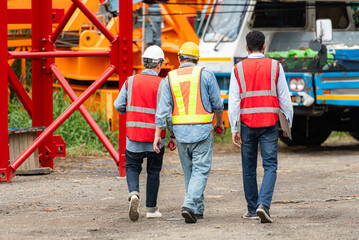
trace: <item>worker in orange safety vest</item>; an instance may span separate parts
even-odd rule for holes
[[[204,208],[204,192],[211,167],[213,150],[212,121],[214,112],[216,115],[216,122],[214,128],[223,132],[224,129],[222,120],[223,108],[219,87],[213,72],[205,68],[197,66],[199,58],[199,48],[194,42],[187,42],[182,45],[178,53],[178,58],[180,65],[179,69],[174,70],[169,73],[164,83],[161,99],[156,114],[156,134],[153,147],[158,154],[162,150],[160,133],[166,125],[165,120],[168,116],[172,116],[173,128],[176,137],[179,156],[184,174],[186,191],[181,213],[184,218],[186,223],[196,223],[198,219],[203,218]]]
[[[269,212],[271,202],[274,190],[276,180],[278,144],[278,115],[281,110],[291,126],[293,117],[293,109],[286,80],[282,66],[278,61],[267,58],[263,55],[265,48],[265,37],[263,33],[259,31],[253,30],[246,35],[248,57],[235,65],[232,71],[230,83],[229,94],[228,114],[231,126],[233,143],[241,149],[243,178],[244,191],[248,212],[242,216],[246,219],[260,219],[262,223],[269,223],[273,222]],[[257,165],[258,143],[260,147],[264,171],[264,175],[259,194],[257,183]],[[284,136],[288,135],[284,130]],[[239,124],[241,129],[239,134]]]
[[[146,202],[147,218],[157,218],[162,216],[157,207],[157,199],[160,182],[160,173],[162,166],[164,151],[164,145],[160,152],[156,153],[153,149],[153,144],[155,132],[155,115],[162,90],[163,81],[158,75],[161,70],[161,66],[165,59],[163,51],[160,47],[154,45],[147,48],[142,56],[142,60],[145,68],[141,73],[134,76],[129,77],[123,86],[114,104],[116,109],[122,114],[126,114],[126,151],[125,149],[127,182],[129,193],[129,216],[132,221],[137,221],[139,217],[139,176],[142,170],[143,159],[147,157],[147,173],[146,196]],[[168,128],[171,132],[172,137],[170,141],[174,146],[171,150],[176,149],[176,141],[172,129],[172,123],[169,117],[167,121]],[[166,131],[162,130],[159,137],[165,142]]]

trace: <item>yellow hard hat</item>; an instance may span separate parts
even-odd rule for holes
[[[199,52],[199,48],[198,48],[197,44],[196,44],[192,42],[185,42],[181,47],[178,53],[178,55],[186,55],[195,57],[199,58],[200,56]]]

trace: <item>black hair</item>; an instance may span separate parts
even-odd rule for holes
[[[250,52],[253,52],[262,51],[264,43],[265,43],[265,37],[263,33],[259,31],[255,30],[251,30],[246,36],[246,38],[247,46]]]
[[[184,55],[180,54],[179,57],[181,62],[188,62],[196,64],[198,63],[198,57],[197,59],[193,58],[190,58]]]
[[[147,69],[152,69],[156,68],[158,64],[163,62],[163,60],[162,59],[158,60],[156,60],[148,58],[143,58],[143,64],[146,70]]]

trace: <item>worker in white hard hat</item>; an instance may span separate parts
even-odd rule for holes
[[[214,113],[216,116],[216,122],[214,128],[219,134],[223,133],[224,128],[222,120],[223,110],[223,105],[219,87],[213,72],[203,67],[197,66],[199,60],[200,54],[197,44],[190,42],[186,42],[181,47],[178,53],[179,68],[170,72],[164,82],[163,91],[156,114],[156,134],[153,147],[156,152],[162,151],[162,142],[160,134],[162,130],[166,125],[166,119],[170,116],[172,119],[174,132],[176,137],[179,156],[184,174],[186,193],[181,209],[181,213],[186,223],[196,223],[198,219],[202,219],[204,215],[204,192],[210,172],[212,163],[213,148],[212,123]]]
[[[115,108],[122,114],[126,114],[126,148],[125,152],[127,181],[129,193],[129,216],[132,221],[137,221],[139,217],[139,178],[142,168],[143,159],[147,157],[147,173],[146,196],[146,202],[147,218],[157,218],[162,216],[157,207],[157,199],[160,182],[160,174],[163,159],[166,130],[163,130],[160,135],[163,141],[162,148],[159,154],[155,152],[152,144],[154,140],[155,130],[155,117],[156,109],[161,95],[163,80],[157,75],[160,73],[162,63],[166,62],[163,51],[160,47],[154,45],[147,48],[142,56],[142,61],[145,69],[139,74],[129,77],[122,87],[120,92],[114,104]],[[172,137],[170,141],[171,145],[173,144],[172,150],[176,149],[176,141],[172,129],[172,123],[170,117],[167,122],[168,128],[171,132]]]

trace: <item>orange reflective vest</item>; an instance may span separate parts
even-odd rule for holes
[[[159,101],[162,89],[162,84],[163,82],[160,77],[156,76],[142,74],[138,74],[130,77],[126,83],[127,93],[126,120],[126,135],[131,141],[150,142],[154,142],[155,131],[156,127],[155,122],[155,118],[156,108]],[[165,138],[166,133],[165,129],[161,133],[161,138]]]
[[[240,120],[242,122],[250,127],[261,127],[274,126],[278,120],[279,108],[279,103],[277,95],[277,83],[279,72],[279,62],[268,58],[260,58],[256,59],[246,59],[235,65],[235,74],[239,85],[241,101],[240,106]]]
[[[210,113],[204,108],[201,97],[201,77],[202,67],[194,66],[188,66],[190,67],[185,67],[169,72],[168,76],[172,94],[174,106],[172,114],[172,118],[173,124],[204,124],[212,122],[213,114]]]

